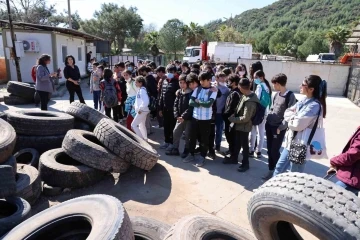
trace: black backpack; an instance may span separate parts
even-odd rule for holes
[[[253,116],[251,120],[252,120],[252,123],[254,126],[259,125],[264,121],[266,109],[262,104],[258,103],[257,103],[255,115]]]

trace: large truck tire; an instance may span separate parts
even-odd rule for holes
[[[3,240],[24,239],[29,236],[36,236],[36,239],[76,239],[99,240],[134,240],[134,234],[131,226],[131,222],[127,213],[121,202],[117,199],[111,196],[103,195],[90,195],[69,200],[43,211],[37,214],[20,224],[4,236]]]
[[[0,112],[0,119],[5,120],[3,121],[7,121],[7,114],[4,112]]]
[[[68,108],[65,112],[88,123],[89,124],[94,127],[98,124],[100,120],[104,118],[109,119],[107,116],[92,108],[84,104],[77,102],[73,102]]]
[[[0,165],[0,198],[5,198],[10,196],[14,196],[16,192],[16,182],[12,167],[7,165]]]
[[[237,226],[233,224],[212,216],[188,216],[181,219],[174,225],[171,228],[163,240],[205,240],[218,239],[241,240],[256,240],[249,233]]]
[[[33,136],[44,136],[61,135],[66,134],[66,132],[74,127],[74,117],[64,113],[52,111],[21,111],[17,112],[8,112],[8,121],[15,129],[16,133],[24,135]]]
[[[18,164],[16,182],[16,196],[20,197],[24,199],[30,203],[30,205],[34,205],[38,199],[41,193],[41,181],[38,170],[31,166],[22,164]]]
[[[0,237],[20,223],[26,219],[29,213],[31,208],[29,203],[25,200],[21,198],[17,197],[9,197],[5,199],[0,199]]]
[[[319,239],[326,239],[330,240],[341,239],[359,239],[360,233],[360,219],[358,213],[360,206],[360,199],[352,193],[327,180],[312,175],[301,173],[283,173],[269,180],[259,188],[248,202],[248,217],[255,235],[260,240],[268,240],[277,239],[282,240],[295,239],[302,239],[299,235],[294,226],[294,224],[306,230]]]
[[[62,147],[61,146],[65,135],[42,136],[31,136],[21,135],[17,134],[16,140],[15,151],[19,151],[26,148],[31,148],[35,149],[41,154],[49,150]]]
[[[10,156],[8,160],[1,164],[0,163],[0,167],[1,165],[4,166],[10,166],[12,167],[14,176],[16,176],[17,170],[17,165],[16,158],[14,156]]]
[[[11,94],[8,96],[4,96],[4,103],[7,105],[13,106],[18,105],[24,105],[33,103],[33,100],[26,99],[19,96],[18,96]]]
[[[130,217],[131,222],[135,237],[136,240],[163,240],[170,228],[170,227],[171,226],[161,222],[154,219],[143,217],[138,216],[134,217]]]
[[[28,100],[33,100],[35,92],[35,90],[34,85],[33,85],[26,83],[11,81],[9,81],[7,85],[7,91],[10,93]]]
[[[8,160],[8,159],[12,154],[15,147],[16,141],[16,133],[13,127],[7,122],[1,119],[0,120],[0,164],[3,163]]]
[[[151,170],[156,164],[159,158],[157,151],[147,142],[142,139],[121,125],[109,119],[102,119],[96,127],[95,126],[94,133],[95,135],[100,141],[104,145],[119,157],[125,161],[129,162],[135,166],[145,170]]]
[[[38,168],[40,155],[39,156],[39,152],[36,149],[32,148],[25,148],[15,153],[14,156],[16,158],[16,162],[21,164],[25,164]]]
[[[47,184],[51,186],[65,188],[80,188],[90,186],[98,182],[105,176],[106,172],[101,171],[87,166],[75,160],[70,157],[64,152],[62,148],[50,150],[42,154],[40,159],[39,172],[42,180]]]
[[[93,133],[87,131],[81,130],[70,130],[66,135],[63,142],[62,147],[64,150],[64,152],[72,158],[86,165],[99,170],[110,172],[118,172],[122,173],[126,171],[130,164],[122,160],[107,149],[103,145],[95,136]]]

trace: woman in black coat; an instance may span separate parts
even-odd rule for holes
[[[80,102],[85,104],[80,85],[80,73],[79,68],[75,65],[75,61],[74,56],[70,55],[65,58],[64,78],[65,76],[66,80],[66,86],[70,96],[70,103],[74,102],[74,97],[75,93],[76,93]]]

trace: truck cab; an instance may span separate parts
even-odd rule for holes
[[[183,59],[183,61],[190,63],[195,63],[199,61],[201,61],[202,57],[202,52],[201,47],[193,46],[189,46],[191,47],[186,47]]]

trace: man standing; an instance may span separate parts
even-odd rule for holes
[[[89,51],[86,56],[86,63],[88,64],[91,60],[92,51]]]

